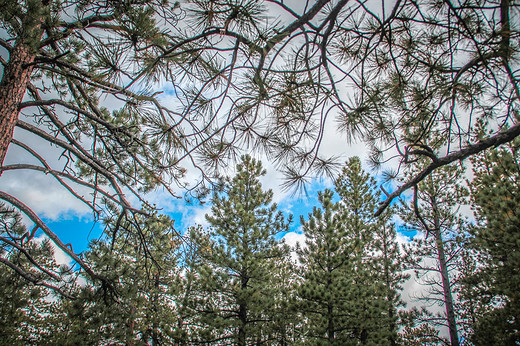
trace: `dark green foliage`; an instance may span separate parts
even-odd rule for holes
[[[165,216],[152,214],[147,217],[128,222],[123,219],[110,225],[106,233],[108,237],[114,237],[115,241],[111,243],[104,240],[92,242],[90,250],[85,254],[87,262],[106,279],[100,285],[96,282],[87,282],[85,286],[78,286],[79,295],[74,301],[63,300],[59,312],[66,323],[59,323],[52,342],[74,344],[109,343],[113,342],[131,344],[137,343],[170,344],[176,342],[182,333],[178,325],[178,308],[177,299],[182,295],[184,282],[180,274],[179,259],[179,238],[173,227],[173,221]]]
[[[280,300],[284,288],[283,272],[277,275],[278,267],[283,264],[288,255],[288,250],[276,242],[274,236],[279,233],[287,231],[289,223],[277,209],[276,204],[271,203],[273,192],[264,192],[258,179],[265,174],[260,163],[248,156],[244,156],[238,165],[236,176],[224,179],[222,191],[214,194],[212,201],[211,214],[206,216],[211,226],[209,235],[192,232],[192,236],[198,245],[202,262],[197,271],[201,293],[196,308],[199,313],[195,323],[201,328],[197,341],[218,345],[232,344],[243,345],[254,343],[273,343],[278,339],[284,338],[288,331],[278,329],[281,325],[276,323],[283,311]]]
[[[514,139],[520,131],[515,122],[519,115],[518,30],[519,9],[515,1],[485,2],[474,0],[456,3],[429,0],[380,2],[366,6],[360,2],[323,0],[293,6],[282,1],[230,0],[156,1],[122,1],[3,0],[0,5],[0,49],[2,70],[24,78],[2,78],[2,90],[20,90],[16,95],[1,95],[0,105],[11,109],[2,128],[1,163],[8,146],[15,145],[38,162],[30,165],[16,158],[14,163],[1,167],[1,172],[25,169],[51,176],[100,216],[104,202],[120,205],[124,212],[135,211],[123,194],[138,196],[159,186],[169,190],[173,182],[186,187],[182,179],[187,167],[197,167],[202,182],[192,189],[197,198],[207,190],[205,184],[246,150],[265,154],[283,169],[287,186],[302,186],[309,174],[335,176],[337,157],[326,157],[322,151],[331,120],[351,139],[366,141],[372,162],[377,166],[394,154],[399,162],[397,173],[406,165],[428,160],[428,168],[409,177],[408,182],[388,197],[382,208],[438,167],[463,159],[485,149]],[[66,163],[45,162],[39,148],[31,147],[34,139],[54,144]],[[92,198],[77,189],[76,183],[88,189]],[[30,206],[16,205],[26,214]],[[289,20],[288,24],[278,20],[277,15]],[[15,138],[9,135],[16,126]]]
[[[473,311],[472,332],[471,341],[478,345],[512,345],[520,343],[520,290],[520,163],[519,141],[515,141],[510,145],[486,152],[473,160],[475,178],[471,183],[471,195],[478,223],[471,231],[474,236],[471,245],[478,255],[476,269],[464,279],[465,287],[463,293],[468,302],[476,302],[477,308]]]
[[[333,193],[330,189],[318,194],[322,209],[315,208],[307,221],[301,219],[306,237],[306,246],[298,251],[302,273],[302,282],[298,290],[301,301],[301,307],[305,320],[305,340],[311,343],[337,345],[362,344],[368,343],[385,345],[395,343],[397,338],[397,306],[399,302],[397,291],[399,283],[404,277],[398,273],[399,263],[399,253],[395,241],[394,229],[388,222],[388,217],[379,219],[372,216],[377,204],[376,183],[362,170],[359,158],[353,158],[347,164],[335,185],[340,198],[338,202],[333,201]]]
[[[63,330],[83,342],[173,340],[191,327],[194,337],[219,343],[223,328],[232,328],[224,337],[244,345],[249,334],[254,342],[283,339],[294,325],[282,326],[292,312],[282,298],[292,275],[284,253],[271,238],[276,232],[288,229],[283,219],[267,206],[272,196],[231,179],[232,188],[214,198],[215,208],[208,220],[214,226],[211,236],[196,235],[194,248],[202,257],[186,256],[186,279],[173,272],[179,269],[167,253],[176,250],[160,235],[143,236],[139,215],[126,198],[161,187],[171,192],[171,182],[183,185],[184,164],[200,169],[201,187],[196,196],[207,191],[205,184],[245,150],[265,154],[285,170],[286,186],[301,186],[309,173],[335,175],[335,158],[321,156],[331,118],[350,139],[366,140],[375,166],[396,153],[400,168],[410,164],[425,170],[414,170],[407,183],[387,198],[387,202],[421,181],[433,170],[519,136],[519,8],[517,2],[404,0],[373,2],[320,0],[293,7],[284,1],[228,0],[150,1],[0,0],[1,91],[20,90],[16,95],[0,94],[1,119],[0,176],[25,169],[52,177],[100,217],[110,204],[125,216],[128,243],[98,244],[85,258],[97,269],[94,273],[78,255],[73,259],[89,276],[89,286],[77,290],[80,299],[69,303],[66,314],[77,319]],[[387,219],[372,218],[379,196],[370,188],[350,189],[365,184],[349,173],[361,171],[354,161],[335,187],[342,201],[335,203],[330,191],[321,194],[322,211],[315,211],[305,226],[326,239],[316,245],[316,264],[330,258],[329,278],[343,280],[347,288],[334,286],[321,295],[310,289],[309,299],[325,299],[332,305],[331,291],[345,298],[344,311],[356,311],[356,317],[340,316],[338,322],[348,324],[344,337],[368,341],[378,319],[379,342],[395,342],[399,261],[394,240],[394,230]],[[474,189],[474,202],[478,207],[479,221],[472,250],[465,253],[467,280],[465,310],[473,310],[474,339],[484,343],[504,343],[518,337],[518,300],[517,221],[516,179],[507,180],[517,172],[513,162],[500,172],[496,162],[486,167],[495,181],[479,176]],[[53,267],[49,244],[40,249],[14,233],[2,232],[2,262],[30,282],[60,291],[55,282],[68,276]],[[0,198],[27,215],[49,238],[52,234],[26,204],[1,190]],[[459,255],[460,245],[438,233],[427,246]],[[47,160],[48,155],[31,143],[50,142],[63,161]],[[168,312],[164,299],[170,295],[182,297],[173,318]],[[3,165],[7,146],[16,146],[25,154]],[[55,238],[54,242],[72,257],[74,252]],[[164,292],[163,287],[187,287],[182,291]],[[473,251],[481,255],[475,263],[469,260]],[[309,280],[317,279],[311,274],[302,275]],[[114,308],[100,308],[100,301]],[[492,326],[498,330],[490,340]],[[271,284],[258,284],[259,277]],[[34,252],[35,264],[28,259]]]
[[[21,251],[16,247],[5,244],[0,248],[1,261],[0,266],[0,343],[6,345],[42,344],[49,334],[50,324],[47,318],[49,314],[52,300],[55,296],[51,289],[56,283],[51,281],[43,272],[32,267],[31,260],[39,262],[45,270],[55,273],[60,271],[54,260],[54,252],[49,240],[38,241],[33,239],[25,244],[25,252]],[[6,234],[20,239],[26,232],[19,214],[0,203],[0,235],[3,239]]]

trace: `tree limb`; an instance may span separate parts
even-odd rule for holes
[[[472,155],[476,154],[489,148],[498,146],[511,141],[520,135],[520,123],[506,130],[498,133],[493,136],[466,147],[456,152],[441,158],[439,158],[431,163],[412,179],[404,184],[395,191],[387,196],[387,199],[381,202],[379,209],[376,211],[375,216],[379,216],[390,204],[393,200],[407,190],[420,182],[436,169],[449,164],[455,161],[463,160]]]

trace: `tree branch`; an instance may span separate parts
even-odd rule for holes
[[[63,291],[63,290],[56,286],[47,283],[39,279],[32,274],[25,271],[11,262],[1,257],[0,258],[0,262],[6,265],[12,269],[23,278],[28,281],[36,285],[46,287],[54,291],[67,298],[71,299],[74,298]]]
[[[56,245],[76,262],[91,278],[95,279],[99,279],[103,281],[101,277],[94,273],[94,271],[75,253],[65,244],[58,238],[56,234],[52,232],[44,222],[34,213],[32,209],[14,197],[0,190],[0,198],[9,203],[21,211],[45,233]]]
[[[420,182],[436,169],[449,164],[455,161],[463,160],[472,155],[476,154],[489,148],[498,146],[511,141],[520,135],[520,123],[506,130],[498,133],[491,137],[468,146],[454,153],[438,159],[434,161],[412,179],[400,187],[395,191],[388,195],[387,199],[381,202],[379,209],[376,211],[375,216],[379,216],[390,204],[393,200],[407,190]]]

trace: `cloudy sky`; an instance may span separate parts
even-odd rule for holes
[[[104,226],[100,221],[96,221],[88,207],[72,195],[51,176],[38,172],[17,170],[4,172],[0,179],[0,189],[23,201],[47,223],[51,230],[57,234],[64,243],[70,243],[76,253],[87,250],[89,241],[100,238]],[[282,176],[268,161],[262,160],[267,171],[267,175],[261,179],[264,189],[272,189],[274,193],[274,200],[286,215],[294,215],[290,233],[281,235],[290,246],[299,242],[303,245],[304,239],[300,226],[300,215],[307,217],[313,206],[317,206],[317,192],[333,185],[325,178],[314,180],[306,186],[307,193],[293,194],[289,191],[283,191],[280,187],[283,181]],[[177,231],[183,232],[190,226],[200,224],[207,226],[204,216],[209,210],[209,204],[202,205],[196,202],[189,204],[182,199],[176,199],[164,191],[158,190],[148,194],[145,198],[174,219]],[[337,132],[333,121],[328,121],[321,149],[324,156],[339,156],[344,161],[353,156],[361,156],[362,162],[366,162],[367,150],[362,143],[349,144],[346,137]],[[17,128],[14,136],[34,148],[50,162],[56,162],[55,168],[65,164],[60,152],[45,142]],[[21,163],[39,163],[16,145],[11,145],[4,164]],[[412,294],[421,290],[416,281],[412,279],[405,286],[404,299],[410,303]],[[70,260],[56,248],[56,259],[63,264]],[[402,243],[407,242],[412,234],[399,234],[398,240]],[[303,1],[294,1],[301,6]],[[188,173],[188,180],[194,178]],[[365,170],[369,171],[369,167],[364,165]],[[44,238],[40,234],[38,241]],[[85,194],[90,193],[84,189]],[[80,194],[82,190],[78,187]]]
[[[70,243],[76,253],[86,250],[90,241],[101,236],[103,228],[102,222],[94,220],[91,210],[56,181],[51,175],[27,170],[5,171],[0,178],[0,189],[26,203],[60,238],[65,244]],[[290,234],[284,236],[290,245],[302,240],[300,228],[300,215],[306,216],[317,203],[317,192],[331,186],[331,182],[325,178],[312,180],[306,187],[306,193],[293,193],[281,190],[282,176],[266,159],[259,157],[263,162],[268,174],[261,180],[265,189],[272,189],[274,193],[274,200],[285,214],[294,216]],[[209,210],[209,204],[201,205],[196,202],[189,204],[182,199],[176,199],[164,191],[157,190],[144,197],[174,219],[177,230],[182,232],[190,226],[197,224],[206,225],[204,216]],[[327,122],[320,151],[325,157],[338,156],[343,162],[351,156],[360,156],[365,162],[367,151],[363,144],[348,144],[346,136],[337,133],[333,117]],[[21,129],[16,128],[14,137],[34,148],[56,169],[65,166],[66,162],[59,151],[48,143]],[[39,165],[38,161],[21,148],[11,144],[5,161],[5,165],[17,163],[30,163]],[[290,14],[271,12],[272,20],[279,20],[287,24],[294,19]],[[303,12],[306,1],[294,1],[285,3],[297,12]],[[171,103],[174,99],[165,87],[156,86],[162,91],[167,90],[161,95],[163,103]],[[83,196],[88,196],[91,192],[76,185],[76,192]],[[188,170],[187,180],[192,180],[192,184],[197,179],[196,174]],[[182,191],[177,189],[178,194],[182,196]],[[26,120],[32,123],[32,118]],[[109,108],[112,106],[103,104]],[[231,168],[229,174],[233,173]]]

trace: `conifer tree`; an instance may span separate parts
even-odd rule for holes
[[[163,133],[164,123],[173,112],[160,104],[158,94],[150,90],[151,80],[159,80],[172,64],[164,62],[162,71],[150,67],[149,63],[163,50],[171,36],[167,33],[177,22],[176,5],[167,1],[108,1],[100,2],[73,0],[1,0],[0,6],[0,114],[0,175],[4,184],[6,176],[15,177],[21,170],[37,176],[44,174],[56,181],[56,189],[61,188],[86,206],[97,219],[107,210],[106,204],[117,205],[123,213],[143,213],[129,203],[130,195],[142,199],[142,192],[161,186],[171,192],[170,185],[184,174],[169,144],[180,138],[174,126]],[[34,201],[13,193],[2,184],[0,199],[23,213],[64,252],[93,279],[104,280],[91,270],[76,253],[59,238],[34,211]],[[9,148],[17,150],[11,160],[5,160]],[[7,237],[8,241],[17,243],[16,239]],[[153,133],[162,133],[159,140]],[[33,145],[37,142],[49,145]]]
[[[397,342],[397,315],[396,308],[399,300],[397,290],[402,277],[398,273],[398,249],[388,232],[392,232],[392,226],[387,224],[388,218],[378,219],[373,215],[377,205],[376,183],[361,168],[361,164],[359,158],[351,158],[335,184],[336,189],[341,199],[337,202],[333,201],[333,193],[330,189],[318,194],[322,209],[315,208],[307,221],[301,220],[306,237],[306,247],[298,251],[303,273],[302,283],[298,290],[302,303],[302,308],[306,321],[306,337],[314,342],[328,344],[346,345],[351,344],[392,344]]]
[[[353,339],[352,330],[350,302],[356,299],[351,291],[353,284],[352,278],[348,276],[348,272],[353,270],[353,259],[349,252],[352,245],[348,243],[347,235],[342,216],[337,211],[339,206],[332,201],[333,193],[330,189],[319,193],[318,198],[321,204],[321,209],[315,207],[308,221],[301,220],[306,239],[305,246],[297,251],[302,269],[302,282],[298,289],[298,294],[301,299],[301,309],[305,319],[304,332],[304,338],[315,343],[332,344],[341,344]]]
[[[427,0],[380,1],[377,5],[345,0],[320,0],[292,6],[281,0],[104,1],[60,0],[2,0],[0,16],[0,114],[0,176],[24,169],[50,176],[96,213],[101,212],[99,195],[128,212],[136,212],[123,194],[128,193],[141,197],[139,191],[180,182],[186,163],[200,169],[201,181],[206,181],[246,150],[262,151],[284,168],[287,185],[301,184],[309,173],[333,175],[335,159],[320,151],[330,119],[338,119],[338,130],[355,139],[367,141],[375,164],[384,162],[387,152],[399,153],[400,167],[423,158],[431,161],[384,200],[379,212],[405,191],[414,186],[432,171],[518,137],[520,126],[516,121],[520,96],[518,65],[518,6],[510,0],[489,3],[476,1],[457,3]],[[53,232],[33,213],[30,201],[24,201],[6,191],[0,191],[0,198],[24,212],[52,238]],[[51,161],[32,144],[34,138],[57,147],[66,163]],[[24,160],[3,160],[9,148],[17,147],[38,164],[29,164]],[[55,243],[95,278],[77,255],[56,238]],[[274,13],[290,19],[288,24],[270,16]],[[90,189],[93,199],[86,198],[82,188]],[[478,135],[482,126],[487,136]]]
[[[448,328],[449,338],[449,344],[460,345],[459,325],[458,321],[460,314],[456,292],[460,288],[458,280],[458,272],[463,249],[461,241],[465,238],[466,227],[464,219],[458,214],[468,192],[461,182],[462,169],[454,165],[443,167],[428,177],[414,188],[415,193],[410,204],[403,209],[402,216],[408,226],[423,233],[425,238],[417,238],[406,247],[406,256],[409,268],[414,270],[417,281],[426,288],[425,293],[416,297],[419,301],[430,302],[430,306],[441,306],[443,310],[434,313],[426,312],[423,316],[423,322],[428,323],[435,328],[444,327]]]
[[[57,294],[65,293],[56,285],[59,280],[57,273],[61,273],[54,259],[54,252],[48,239],[40,242],[27,240],[26,230],[18,213],[12,209],[0,204],[0,237],[4,241],[6,235],[20,239],[24,237],[27,244],[22,248],[13,243],[5,242],[0,248],[0,343],[5,344],[17,345],[42,344],[48,336],[50,324],[47,318],[51,312],[51,305],[50,298]],[[32,262],[39,262],[39,268],[34,268]],[[48,280],[54,276],[56,277],[54,282]]]
[[[272,318],[273,318],[273,326],[270,339],[272,344],[283,346],[294,345],[302,342],[302,337],[300,329],[302,320],[299,308],[297,293],[295,287],[297,286],[298,278],[296,268],[289,255],[282,258],[274,258],[273,276],[271,284],[273,287],[273,300],[274,306]]]
[[[237,167],[237,174],[232,178],[224,178],[221,192],[213,194],[211,212],[206,217],[211,226],[208,235],[194,234],[204,264],[198,268],[198,276],[202,290],[198,304],[199,315],[197,322],[200,327],[199,342],[222,345],[230,344],[239,345],[273,342],[276,336],[275,325],[276,315],[280,308],[273,298],[279,296],[280,285],[275,283],[274,273],[278,263],[288,256],[287,249],[280,246],[274,238],[276,234],[287,231],[289,222],[272,202],[273,191],[263,191],[259,178],[266,173],[260,162],[248,156],[243,156]]]
[[[479,255],[473,271],[463,279],[466,286],[463,295],[467,303],[472,303],[473,311],[470,340],[477,345],[488,345],[493,344],[512,345],[520,343],[520,296],[519,292],[520,282],[520,172],[520,142],[516,140],[509,145],[496,149],[490,150],[475,158],[473,162],[474,179],[471,183],[471,198],[476,211],[477,225],[470,230],[474,237],[471,242],[471,247]]]
[[[121,220],[110,223],[104,239],[94,241],[85,255],[85,260],[99,273],[105,277],[110,287],[100,285],[96,282],[87,281],[86,285],[78,287],[78,297],[72,301],[63,300],[55,313],[68,322],[63,324],[57,323],[58,327],[54,333],[54,343],[98,344],[108,343],[143,344],[173,344],[183,337],[182,332],[178,330],[178,310],[177,299],[183,292],[183,281],[178,264],[180,239],[173,229],[173,220],[163,215],[151,214],[150,216],[129,222]]]
[[[374,279],[381,285],[378,293],[384,300],[380,307],[382,309],[387,309],[383,314],[379,322],[382,334],[381,338],[388,341],[392,345],[397,343],[398,316],[397,309],[402,303],[399,292],[402,288],[401,283],[409,276],[403,273],[404,263],[396,238],[397,237],[395,225],[392,221],[395,212],[392,208],[376,217],[374,213],[381,198],[381,193],[374,178],[364,171],[358,158],[354,157],[348,163],[335,183],[336,190],[340,197],[342,208],[348,213],[350,222],[354,222],[354,227],[360,227],[363,222],[367,228],[367,250],[368,256],[366,261],[369,266],[369,271],[374,275]]]

